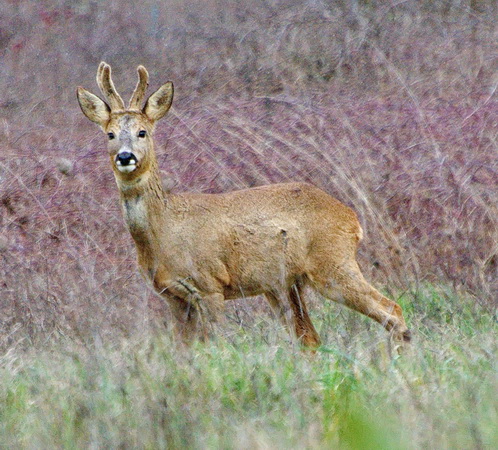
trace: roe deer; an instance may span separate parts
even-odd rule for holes
[[[325,297],[344,304],[382,324],[397,342],[410,341],[410,336],[400,306],[382,295],[365,280],[356,261],[356,250],[363,233],[356,214],[348,207],[318,188],[306,183],[275,184],[220,194],[166,193],[162,186],[152,138],[155,123],[168,112],[173,100],[173,83],[163,84],[141,107],[148,83],[148,74],[144,66],[138,66],[139,79],[127,109],[112,83],[110,66],[102,61],[97,71],[97,82],[107,102],[80,87],[77,92],[79,103],[86,117],[99,125],[107,135],[110,160],[119,190],[125,220],[136,246],[139,267],[143,276],[151,281],[156,291],[168,301],[180,334],[186,341],[206,330],[205,316],[214,321],[223,313],[225,300],[264,294],[273,309],[285,321],[286,302],[290,303],[296,335],[303,345],[315,348],[320,345],[320,339],[309,317],[302,289],[308,285]]]

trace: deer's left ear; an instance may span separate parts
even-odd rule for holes
[[[105,127],[109,120],[110,116],[110,108],[105,102],[95,95],[84,89],[80,87],[77,90],[77,97],[82,111],[89,120],[98,124],[101,128],[105,128]]]
[[[164,117],[170,108],[172,103],[174,93],[173,82],[168,82],[163,85],[155,92],[148,98],[143,109],[144,114],[153,122],[157,121],[163,117]]]

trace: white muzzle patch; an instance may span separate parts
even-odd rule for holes
[[[135,156],[132,152],[126,151],[120,151],[117,155],[115,161],[117,167],[120,172],[125,173],[129,173],[133,171],[137,168],[137,160]]]
[[[126,165],[126,166],[121,165],[118,161],[116,164],[119,171],[123,173],[129,173],[135,170],[137,166],[134,163]]]

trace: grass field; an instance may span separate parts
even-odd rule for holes
[[[278,0],[144,0],[140,2],[82,0],[6,0],[0,15],[0,320],[0,448],[498,448],[496,310],[498,295],[498,22],[498,2],[491,0],[344,1]],[[316,297],[309,308],[325,344],[315,355],[301,351],[274,319],[261,297],[228,305],[228,325],[211,342],[179,349],[170,333],[170,312],[138,275],[135,250],[121,215],[118,195],[105,149],[105,136],[81,114],[74,94],[78,85],[97,93],[95,74],[100,60],[112,64],[114,81],[125,98],[136,82],[136,65],[145,64],[151,76],[151,91],[169,79],[175,83],[174,107],[156,129],[156,150],[166,186],[173,191],[216,192],[285,181],[310,181],[356,210],[365,234],[357,259],[367,280],[402,305],[414,337],[413,349],[400,357],[391,356],[385,332],[375,323]]]
[[[416,336],[413,348],[399,358],[389,358],[384,330],[350,312],[330,304],[323,305],[314,316],[326,344],[315,355],[299,350],[277,323],[266,316],[255,317],[247,327],[231,322],[224,336],[188,349],[178,348],[168,334],[120,341],[118,345],[82,347],[70,342],[25,354],[12,351],[2,356],[0,374],[0,441],[5,448],[303,448],[388,449],[437,448],[494,448],[498,447],[497,366],[496,319],[474,303],[427,287],[419,293],[407,294],[403,303]]]

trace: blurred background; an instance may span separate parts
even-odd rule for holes
[[[498,289],[498,113],[498,5],[494,0],[332,1],[225,0],[183,1],[67,1],[3,0],[0,15],[0,291],[0,348],[44,342],[65,336],[85,343],[97,337],[110,340],[149,330],[159,317],[168,320],[168,311],[139,277],[132,240],[123,224],[116,189],[107,158],[103,134],[81,114],[76,99],[76,86],[82,86],[99,95],[95,80],[97,66],[102,59],[112,65],[116,89],[127,99],[136,84],[136,65],[143,64],[149,70],[151,91],[169,79],[175,83],[175,104],[167,117],[157,125],[156,148],[167,187],[175,191],[216,192],[283,181],[310,181],[355,209],[366,233],[358,257],[366,278],[395,299],[415,300],[422,285],[471,297],[485,308],[495,308]],[[261,300],[232,304],[234,315],[251,318],[256,310],[269,310]]]

